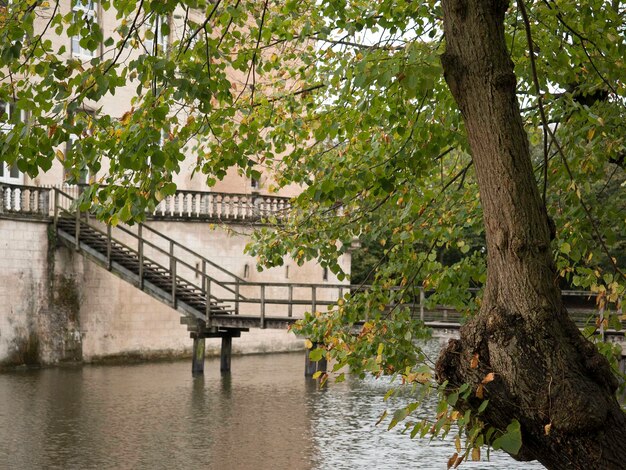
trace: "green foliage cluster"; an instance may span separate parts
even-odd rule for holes
[[[142,220],[146,210],[177,189],[172,180],[186,154],[195,155],[195,169],[211,186],[232,167],[255,178],[262,167],[277,174],[276,190],[293,183],[303,187],[285,223],[257,231],[248,249],[265,268],[282,264],[285,254],[298,262],[317,260],[343,280],[349,276],[337,261],[358,241],[370,250],[374,267],[357,275],[374,288],[347,296],[327,312],[311,312],[296,328],[300,333],[325,344],[311,354],[335,359],[339,381],[344,365],[359,374],[395,374],[410,383],[432,383],[431,364],[413,341],[427,334],[407,304],[414,303],[420,287],[433,292],[430,302],[452,305],[469,315],[480,306],[480,296],[470,295],[468,288],[483,285],[486,273],[480,200],[462,120],[443,79],[439,57],[445,47],[439,1],[247,0],[101,0],[102,10],[115,9],[118,23],[109,37],[96,23],[79,18],[53,1],[16,0],[0,11],[0,101],[12,101],[30,117],[0,136],[1,158],[32,176],[49,169],[56,158],[77,178],[84,169],[100,176],[84,195],[84,205],[92,204],[100,218],[111,223]],[[534,151],[536,178],[556,227],[554,253],[563,285],[594,291],[602,305],[615,306],[625,291],[626,151],[626,39],[625,5],[620,1],[559,2],[548,0],[527,4],[533,43],[528,45],[518,5],[510,6],[506,18],[506,36],[518,80],[519,102]],[[152,38],[145,28],[157,15],[170,16],[178,26],[166,51],[148,51],[144,43]],[[470,431],[467,450],[474,458],[476,445],[489,442],[513,453],[518,447],[519,424],[481,439]],[[103,112],[100,103],[127,86],[136,91],[126,115],[113,117]],[[95,52],[93,60],[81,61],[53,41],[53,34],[80,35],[80,46]],[[539,94],[534,88],[530,54],[536,59]],[[540,116],[541,107],[559,144],[550,138]],[[72,137],[77,137],[72,152],[66,155],[59,149]],[[413,414],[414,408],[397,412],[393,424]],[[366,314],[368,319],[356,336],[353,330]]]

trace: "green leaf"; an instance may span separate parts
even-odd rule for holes
[[[403,420],[408,416],[409,412],[410,411],[406,408],[402,408],[395,411],[391,421],[388,427],[388,431],[394,428],[399,422]]]
[[[311,361],[317,362],[323,358],[325,353],[325,350],[321,348],[318,348],[311,350],[309,354],[309,357]]]
[[[507,427],[507,431],[493,441],[492,445],[495,450],[501,449],[510,454],[515,455],[518,453],[522,445],[522,440],[520,423],[514,419]]]

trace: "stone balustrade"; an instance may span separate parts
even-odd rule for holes
[[[180,190],[174,195],[166,197],[157,206],[154,212],[148,215],[148,219],[165,220],[212,220],[224,222],[258,222],[266,218],[274,217],[279,220],[291,209],[290,199],[285,197],[255,194],[249,195],[241,194]],[[32,216],[53,216],[52,200],[54,188],[0,183],[0,214],[5,214]],[[59,189],[73,198],[77,198],[83,189],[79,186],[75,185],[61,185]],[[69,210],[70,206],[63,209]]]
[[[45,217],[50,216],[50,198],[51,188],[32,186],[5,184],[0,183],[0,215],[15,215]]]
[[[280,220],[291,207],[290,199],[278,196],[234,194],[209,192],[178,191],[175,195],[167,197],[159,203],[151,217],[161,219],[214,219],[224,221],[256,221],[273,216]]]

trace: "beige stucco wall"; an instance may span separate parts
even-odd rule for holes
[[[109,356],[177,354],[189,352],[191,343],[185,326],[179,324],[180,314],[74,252],[65,248],[48,250],[47,223],[0,219],[0,364],[18,357],[25,349],[37,347],[36,353],[44,362],[51,363],[64,360],[91,360]],[[283,266],[258,273],[255,258],[242,254],[252,228],[248,226],[219,225],[197,222],[148,222],[151,226],[248,281],[332,284],[338,281],[330,272],[324,281],[322,268],[314,262],[299,266],[287,258]],[[282,351],[302,347],[302,342],[283,330],[254,330],[233,340],[233,351],[238,352]],[[136,84],[131,83],[117,91],[115,97],[107,97],[90,108],[118,118],[130,110]],[[181,172],[174,177],[179,189],[207,190],[204,175],[192,175],[196,156],[189,152],[187,159],[181,163]],[[214,187],[213,191],[247,194],[254,192],[249,180],[231,168],[225,178]],[[61,185],[64,181],[64,172],[61,162],[55,161],[51,169],[33,178],[24,177],[24,184],[45,185]],[[114,10],[104,11],[99,7],[99,21],[106,37],[111,35],[118,21]],[[68,58],[71,50],[70,39],[49,30],[45,38],[52,40],[55,49],[62,45],[66,47]],[[53,9],[42,7],[37,29],[43,30]],[[272,181],[271,175],[265,174],[261,180],[260,194],[267,194]],[[266,291],[268,298],[286,296],[284,288],[272,287]],[[337,291],[321,289],[317,294],[319,300],[335,298]],[[287,308],[269,305],[267,315],[286,315]],[[279,195],[293,196],[301,192],[298,186],[290,186],[280,191]],[[70,0],[63,0],[59,3],[61,13],[70,12]],[[294,298],[306,298],[310,293],[305,288],[294,291]],[[242,306],[242,313],[258,313],[258,306]],[[207,350],[216,352],[219,340],[208,340]],[[342,259],[345,272],[349,272],[350,257],[345,255]],[[260,293],[251,288],[245,293],[256,298]],[[302,314],[306,307],[294,308],[294,315]],[[29,344],[29,338],[38,338],[37,345]],[[242,77],[232,76],[234,83]],[[175,25],[171,37],[177,34]]]
[[[114,356],[145,357],[186,355],[190,353],[192,343],[185,325],[180,324],[181,314],[165,304],[143,292],[92,262],[74,254],[74,268],[82,277],[80,320],[84,359],[88,361]],[[252,330],[233,340],[233,353],[275,352],[302,349],[303,345],[301,340],[284,330]],[[220,345],[219,339],[207,339],[207,354],[218,354]],[[64,247],[61,251],[68,252]]]
[[[0,222],[0,327],[0,364],[18,364],[35,360],[47,363],[66,361],[89,361],[115,357],[141,357],[176,356],[189,354],[192,343],[185,326],[180,324],[180,313],[129,284],[71,249],[55,245],[48,247],[48,224],[41,221],[20,220],[3,218]],[[253,258],[240,254],[248,239],[245,233],[235,234],[230,227],[209,227],[207,223],[159,222],[152,225],[242,276],[245,263],[251,265],[249,280],[275,280],[283,274],[282,267],[267,273],[257,273]],[[233,340],[233,352],[238,353],[274,352],[303,349],[303,341],[284,330],[266,330],[254,329]],[[297,270],[292,268],[289,282],[304,281],[321,283],[321,268],[312,262]],[[207,340],[208,354],[219,353],[219,339]],[[269,309],[268,315],[281,313]]]
[[[86,102],[84,107],[91,112],[111,116],[118,119],[133,109],[131,101],[136,94],[137,82],[131,80],[124,86],[116,89],[115,95],[107,95],[98,102]],[[275,178],[263,165],[256,168],[262,172],[259,189],[252,189],[250,180],[234,168],[229,169],[225,177],[211,189],[217,192],[224,192],[250,194],[254,191],[264,194],[269,194],[269,189],[274,183]],[[197,163],[197,156],[191,149],[196,141],[192,141],[186,148],[186,159],[180,163],[180,171],[172,177],[180,190],[204,191],[209,190],[206,184],[206,176],[193,171]],[[98,1],[96,8],[98,23],[102,30],[104,39],[111,37],[116,41],[121,40],[115,29],[120,21],[114,8],[104,10]],[[34,178],[24,177],[24,184],[45,185],[59,185],[65,182],[65,174],[62,163],[55,159],[50,169]],[[43,38],[51,41],[53,50],[57,50],[63,45],[66,51],[60,58],[67,59],[72,58],[71,40],[66,34],[57,35],[52,28],[48,28]],[[171,32],[168,38],[170,42],[179,39],[183,30],[182,19],[186,15],[180,7],[170,20]],[[38,17],[35,23],[35,30],[44,31],[51,15],[56,10],[52,3],[38,8]],[[247,75],[239,71],[229,70],[228,75],[235,89],[242,89],[245,85]],[[115,48],[106,48],[102,46],[93,54],[105,60],[113,58],[117,51]],[[301,188],[296,185],[290,185],[280,190],[277,195],[292,197],[301,192]],[[58,11],[63,14],[70,14],[72,0],[60,0],[58,4]],[[118,60],[126,63],[137,58],[139,52],[131,51]],[[108,171],[108,162],[105,158],[102,163],[102,170],[96,175],[90,175],[96,180]],[[140,32],[145,31],[144,18],[141,14],[138,19]],[[204,16],[198,12],[191,12],[200,24]],[[88,62],[91,57],[77,56],[81,61]],[[65,144],[59,150],[66,152]],[[184,111],[180,120],[186,119]],[[134,20],[134,14],[128,20]]]
[[[45,286],[47,234],[45,224],[22,222],[12,220],[0,219],[0,363],[11,361],[20,363],[34,346],[28,344],[32,339],[31,333],[36,332],[39,309],[45,295]],[[42,248],[33,250],[33,246]]]

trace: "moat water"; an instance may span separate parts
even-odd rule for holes
[[[448,459],[454,452],[452,441],[413,440],[396,430],[386,431],[386,425],[374,425],[388,404],[382,399],[390,384],[382,380],[349,378],[344,382],[320,390],[314,381],[303,376],[304,359],[302,353],[233,357],[231,375],[220,376],[218,359],[207,359],[204,378],[191,378],[189,361],[119,366],[91,366],[23,371],[0,374],[0,469],[182,469],[250,470],[331,469],[445,469]],[[504,453],[492,452],[490,461],[462,463],[461,469],[541,469],[539,464],[517,463]]]

